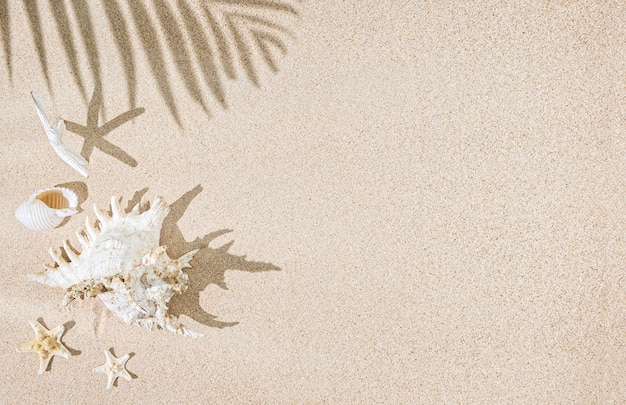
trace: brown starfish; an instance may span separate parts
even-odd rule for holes
[[[61,337],[65,329],[64,325],[60,325],[52,330],[49,330],[37,321],[29,321],[35,333],[35,339],[30,342],[22,344],[17,350],[21,352],[34,352],[39,354],[40,364],[38,374],[42,374],[47,368],[53,356],[57,355],[67,359],[71,356],[71,354],[61,341]]]

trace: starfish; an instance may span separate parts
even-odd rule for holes
[[[35,339],[30,342],[22,344],[17,350],[21,352],[34,352],[39,354],[40,360],[40,366],[37,374],[42,374],[47,368],[53,356],[57,355],[67,359],[71,356],[71,354],[68,349],[64,346],[60,339],[63,334],[65,329],[64,325],[60,325],[52,330],[49,330],[37,321],[29,321],[35,333]]]
[[[65,122],[67,130],[72,132],[84,138],[84,143],[80,154],[88,159],[95,147],[132,167],[137,167],[137,161],[122,149],[103,138],[118,127],[143,113],[145,108],[136,108],[119,115],[100,126],[99,123],[99,111],[102,105],[102,95],[100,87],[96,87],[89,103],[86,126],[69,121]]]
[[[122,377],[128,381],[131,381],[131,376],[125,368],[125,364],[130,357],[130,354],[127,354],[119,358],[115,357],[111,352],[105,350],[104,352],[106,359],[105,364],[93,369],[93,373],[104,373],[108,375],[108,380],[107,389],[111,388],[118,377]]]

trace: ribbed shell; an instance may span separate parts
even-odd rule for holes
[[[76,195],[72,190],[62,187],[49,187],[35,192],[25,201],[18,206],[15,212],[15,217],[24,225],[29,229],[38,231],[52,229],[58,226],[63,220],[66,217],[77,213],[78,199]]]

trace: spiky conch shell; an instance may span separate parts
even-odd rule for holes
[[[158,196],[147,211],[140,213],[138,204],[128,214],[122,211],[116,196],[111,198],[111,214],[94,206],[94,211],[99,223],[99,228],[94,227],[87,218],[84,232],[75,233],[82,248],[82,253],[75,253],[66,239],[62,245],[69,261],[58,251],[51,248],[49,252],[57,266],[46,266],[46,271],[29,275],[30,279],[47,285],[66,289],[63,306],[78,298],[99,297],[110,310],[126,323],[140,325],[152,330],[155,326],[189,336],[195,337],[200,335],[187,329],[175,317],[168,314],[168,303],[173,294],[186,289],[187,276],[183,269],[188,267],[197,250],[190,251],[177,259],[171,259],[166,252],[166,247],[159,245],[161,227],[170,207]]]

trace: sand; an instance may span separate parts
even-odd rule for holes
[[[265,1],[233,2],[184,1],[108,2],[38,2],[28,7],[17,1],[0,1],[2,152],[0,163],[2,282],[0,286],[0,402],[5,403],[502,403],[622,403],[626,401],[625,201],[626,197],[626,12],[623,7],[591,1],[439,2],[354,0],[286,2],[272,9]],[[74,239],[95,204],[106,208],[111,195],[147,202],[159,195],[175,207],[160,238],[174,257],[201,243],[203,248],[190,273],[190,290],[172,300],[172,312],[204,336],[196,340],[164,331],[152,332],[121,322],[96,299],[60,306],[64,291],[29,281],[26,276],[51,262],[46,249]],[[14,209],[36,189],[65,183],[79,194],[81,212],[57,229],[30,232],[14,219]],[[89,158],[90,177],[83,178],[53,154],[35,114],[30,92],[37,91],[52,118],[67,121],[66,143]],[[37,376],[38,356],[15,349],[34,336],[28,322],[39,318],[50,328],[66,324],[63,341],[74,356],[54,358],[48,371]],[[133,377],[106,390],[106,376],[90,372],[105,361],[103,351],[111,347],[117,356],[133,353],[126,367]]]

